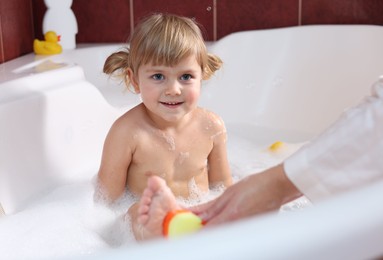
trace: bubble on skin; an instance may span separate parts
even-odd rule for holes
[[[222,193],[226,188],[223,182],[219,182],[221,183],[217,183],[212,185],[211,184],[209,188],[211,192],[218,193]]]
[[[173,136],[162,131],[158,130],[153,130],[154,133],[163,138],[164,138],[165,142],[170,145],[169,149],[170,151],[174,151],[176,148],[175,140]]]
[[[188,152],[180,152],[179,155],[178,160],[177,160],[180,165],[183,164],[183,163],[186,159],[190,157],[190,153]]]
[[[190,195],[188,199],[182,201],[187,201],[189,204],[196,205],[203,203],[204,203],[213,199],[220,195],[226,188],[223,182],[217,183],[213,185],[210,186],[208,191],[202,191],[197,184],[194,178],[193,178],[189,181],[188,186]]]
[[[176,199],[177,202],[181,207],[186,208],[200,204],[202,200],[203,201],[206,202],[210,200],[206,198],[208,197],[209,191],[203,192],[198,186],[194,178],[192,178],[188,183],[189,196],[187,197],[177,196]]]
[[[169,150],[174,151],[176,148],[175,141],[173,137],[174,136],[168,135],[167,136],[164,132],[163,137],[164,137],[166,141],[170,146]]]
[[[224,122],[223,121],[221,118],[217,118],[216,120],[216,124],[220,126],[224,126]]]
[[[205,165],[207,168],[208,164],[208,159],[206,159],[204,163],[204,167]],[[207,174],[207,173],[208,172],[204,173]]]
[[[187,198],[177,197],[176,199],[178,204],[185,208],[191,207],[194,206],[205,203],[214,199],[221,195],[224,190],[226,189],[224,185],[219,185],[212,187],[210,187],[208,191],[201,191],[196,184],[194,179],[192,179],[189,183],[189,190],[191,195]]]
[[[108,199],[107,193],[103,187],[102,187],[98,181],[96,181],[95,186],[95,191],[93,195],[93,200],[98,203],[103,205],[107,205],[110,204],[110,199]]]
[[[189,194],[190,199],[195,200],[197,200],[204,195],[204,193],[198,186],[194,178],[192,178],[189,182],[188,184]]]
[[[211,140],[213,140],[217,137],[221,135],[226,133],[226,131],[224,130],[220,131],[219,131],[211,136],[210,137]]]
[[[124,208],[128,208],[135,203],[139,201],[139,196],[136,195],[129,191],[129,189],[126,189],[123,195],[118,199],[112,202],[107,194],[106,190],[96,181],[94,185],[95,185],[95,191],[93,197],[94,202],[97,204],[106,206],[110,208],[115,211],[122,211],[126,209]]]
[[[227,132],[225,126],[223,122],[220,118],[217,118],[214,120],[209,121],[208,126],[207,125],[206,130],[210,130],[211,127],[212,129],[213,124],[216,125],[221,126],[218,128],[223,129],[210,136],[210,139],[213,140],[217,137],[223,134],[226,134]],[[226,140],[225,141],[226,143]]]

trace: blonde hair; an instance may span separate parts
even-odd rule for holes
[[[199,26],[191,19],[175,15],[167,14],[155,14],[143,20],[135,29],[130,39],[130,46],[120,51],[113,53],[106,59],[103,70],[107,74],[122,77],[129,88],[130,81],[126,71],[129,67],[136,76],[140,66],[150,63],[157,65],[173,66],[179,63],[183,59],[193,54],[197,57],[197,61],[201,66],[203,79],[208,79],[221,67],[222,61],[218,56],[208,53]]]

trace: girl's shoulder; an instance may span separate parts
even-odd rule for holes
[[[208,127],[217,130],[226,128],[223,120],[219,115],[214,112],[204,108],[198,107],[196,111],[197,112],[197,116],[199,117],[201,121],[199,121]]]
[[[119,130],[123,132],[131,132],[136,128],[138,128],[143,119],[144,114],[142,109],[141,104],[138,105],[130,109],[119,117],[115,121],[112,126],[112,129]]]

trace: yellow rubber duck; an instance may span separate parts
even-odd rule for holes
[[[33,47],[35,54],[48,55],[54,54],[58,54],[62,52],[62,46],[58,43],[60,40],[60,36],[56,36],[58,35],[53,31],[49,31],[44,34],[45,41],[41,41],[37,39],[35,39],[33,43]]]
[[[281,149],[284,145],[285,144],[281,141],[277,141],[275,142],[271,145],[269,146],[269,150],[273,152],[275,152]]]

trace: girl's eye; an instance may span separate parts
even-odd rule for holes
[[[193,76],[189,74],[185,74],[181,76],[181,80],[190,80],[192,77]]]
[[[156,74],[155,74],[151,77],[155,80],[163,80],[164,78],[164,76],[162,74],[158,73]]]

